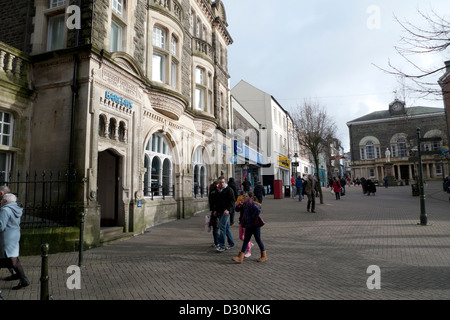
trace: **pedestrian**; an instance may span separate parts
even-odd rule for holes
[[[8,269],[11,274],[11,275],[3,279],[6,281],[18,280],[19,278],[19,277],[14,271],[14,269],[10,268],[8,268]],[[10,189],[8,186],[4,185],[2,186],[0,186],[0,201],[1,201],[4,195],[10,193],[11,193]],[[6,258],[4,255],[4,250],[0,243],[0,259],[2,258]]]
[[[295,180],[294,175],[292,175],[291,178],[291,190],[292,188],[291,194],[291,196],[294,200],[295,198],[297,189],[296,191],[296,178]]]
[[[244,203],[245,207],[243,212],[242,225],[245,230],[245,235],[243,244],[240,252],[237,257],[232,258],[235,262],[242,263],[251,238],[253,235],[259,247],[261,252],[261,257],[256,261],[263,262],[267,260],[266,250],[263,243],[261,239],[261,226],[255,226],[254,223],[255,219],[259,216],[261,212],[261,208],[259,204],[254,201],[251,197],[251,193],[244,194]]]
[[[216,200],[215,208],[215,212],[219,219],[219,230],[218,245],[217,252],[222,252],[233,247],[234,247],[234,241],[230,230],[229,223],[229,217],[234,204],[235,204],[235,199],[233,190],[228,186],[223,175],[218,180],[218,192]],[[228,247],[225,247],[225,237],[229,238],[228,239]]]
[[[242,184],[244,192],[249,192],[250,190],[251,183],[250,182],[247,177],[246,177],[243,183]]]
[[[262,204],[263,200],[265,196],[265,191],[263,186],[259,180],[257,184],[255,187],[253,192],[255,197],[256,197],[259,203]]]
[[[24,271],[19,259],[20,224],[23,210],[16,203],[17,199],[14,194],[9,193],[4,195],[0,203],[1,204],[0,213],[0,247],[2,247],[4,251],[4,258],[0,259],[0,268],[12,268],[18,274],[20,281],[18,285],[12,288],[14,290],[20,289],[29,285],[29,282],[25,275]]]
[[[386,175],[383,179],[384,181],[385,188],[388,188],[388,179]]]
[[[244,241],[245,239],[245,228],[243,225],[243,218],[245,209],[244,196],[247,195],[243,193],[243,194],[239,196],[238,200],[236,202],[236,211],[240,213],[239,216],[239,236],[240,240]],[[251,255],[251,248],[253,247],[253,243],[249,242],[245,253],[245,257],[250,257]],[[253,192],[246,193],[249,197],[253,197]]]
[[[370,196],[370,193],[373,193],[374,196],[376,191],[376,187],[375,185],[372,181],[371,179],[368,179],[365,184],[365,189],[367,193],[368,196]]]
[[[302,202],[303,185],[303,178],[302,180],[300,176],[297,176],[296,182],[296,186],[298,194],[298,201]]]
[[[340,182],[336,176],[334,179],[334,181],[332,187],[333,190],[335,194],[336,200],[340,200],[341,187],[342,187]]]
[[[228,183],[228,185],[233,191],[235,199],[236,199],[238,195],[237,186],[234,178],[232,177],[230,177]],[[235,211],[235,202],[233,202],[233,208],[230,214],[230,226],[234,225]]]
[[[216,212],[215,211],[215,204],[217,199],[218,189],[217,190],[218,183],[219,182],[215,181],[210,185],[209,191],[209,195],[208,199],[211,213],[210,216],[210,225],[212,229],[213,239],[214,243],[210,246],[216,248],[218,247],[219,224],[219,220]]]
[[[308,177],[306,181],[305,188],[305,193],[308,199],[307,204],[307,211],[310,212],[310,208],[312,213],[315,213],[315,200],[316,194],[318,190],[317,184],[311,173]]]
[[[346,185],[346,181],[345,177],[342,177],[340,180],[341,188],[342,186],[342,192],[341,190],[342,195],[345,195],[346,191],[345,187]]]
[[[5,300],[1,294],[1,290],[0,293],[0,300]]]
[[[360,180],[362,188],[364,194],[366,194],[366,183],[367,181],[363,176]]]

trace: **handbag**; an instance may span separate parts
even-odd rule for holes
[[[261,227],[265,225],[265,222],[264,221],[260,216],[259,214],[254,220],[254,226],[257,227]]]

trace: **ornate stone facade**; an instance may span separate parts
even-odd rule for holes
[[[15,39],[8,33],[0,41],[11,42],[30,55],[22,55],[33,81],[20,83],[24,96],[23,111],[17,115],[16,130],[22,132],[20,140],[28,141],[11,163],[11,170],[59,170],[72,166],[84,176],[84,187],[77,192],[77,200],[82,203],[86,214],[85,239],[88,246],[100,245],[100,227],[119,226],[126,233],[142,233],[146,228],[173,219],[188,217],[201,210],[207,209],[207,186],[221,174],[231,175],[232,164],[228,162],[232,151],[231,142],[225,134],[229,124],[230,94],[226,51],[232,40],[227,30],[226,14],[222,1],[196,0],[107,0],[83,1],[80,10],[81,29],[75,30],[64,27],[68,6],[80,4],[75,0],[59,1],[36,0],[21,16],[32,26]],[[0,72],[16,72],[8,64],[11,48],[0,61],[5,66]],[[0,104],[0,111],[14,107],[13,101]],[[0,17],[15,14],[3,9]]]

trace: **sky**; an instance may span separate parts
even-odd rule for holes
[[[345,152],[349,151],[349,132],[346,123],[374,111],[387,110],[390,104],[396,97],[406,100],[406,106],[425,106],[443,108],[442,99],[422,99],[412,92],[400,94],[403,90],[397,77],[382,71],[378,67],[389,69],[389,62],[404,71],[416,73],[408,62],[396,52],[395,46],[403,46],[400,41],[406,34],[394,16],[404,23],[409,22],[422,26],[426,25],[425,20],[421,18],[418,11],[431,14],[432,10],[450,22],[450,0],[346,0],[342,1],[326,0],[223,0],[227,17],[228,29],[234,43],[228,47],[228,68],[232,88],[242,80],[273,96],[284,109],[291,112],[303,104],[306,99],[321,104],[337,125],[336,135],[341,141]],[[421,66],[429,68],[438,68],[444,66],[444,62],[450,59],[450,48],[447,52],[431,55],[417,55],[410,58]]]

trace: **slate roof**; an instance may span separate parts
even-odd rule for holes
[[[368,121],[388,119],[403,117],[405,116],[405,114],[397,115],[391,115],[388,109],[381,111],[376,111],[356,119],[352,120],[346,123],[351,123],[364,121]],[[429,114],[440,113],[444,112],[443,108],[428,107],[424,107],[418,106],[420,107],[414,107],[406,108],[406,116],[413,116]]]

